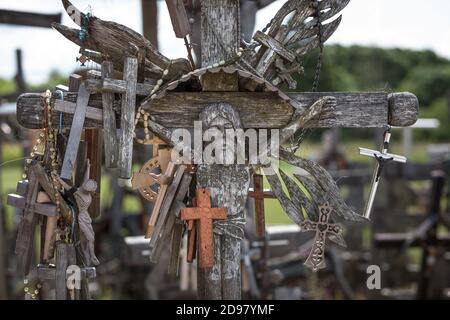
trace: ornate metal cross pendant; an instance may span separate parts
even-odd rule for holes
[[[333,209],[327,201],[325,204],[319,207],[319,218],[317,222],[306,220],[301,223],[300,226],[302,232],[311,231],[316,231],[316,235],[309,255],[305,263],[306,266],[310,268],[315,272],[326,267],[325,256],[326,237],[345,247],[345,243],[342,236],[343,228],[340,224],[331,224],[329,221]]]

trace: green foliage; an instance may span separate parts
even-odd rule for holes
[[[0,95],[8,94],[14,92],[15,90],[15,84],[13,80],[0,79]]]
[[[54,70],[52,71],[51,71],[48,79],[46,83],[41,84],[37,85],[31,87],[32,90],[37,91],[44,91],[48,89],[52,90],[54,88],[58,85],[60,84],[64,85],[68,85],[69,80],[67,75],[63,75],[58,72],[58,71]]]
[[[420,112],[420,117],[427,118],[437,118],[440,122],[440,127],[434,130],[416,131],[415,134],[417,138],[442,142],[448,142],[450,137],[450,126],[448,125],[450,117],[448,105],[449,102],[443,97],[434,101],[429,108],[423,108]]]
[[[420,117],[437,118],[441,121],[441,129],[415,133],[418,138],[426,139],[430,142],[435,141],[448,141],[450,137],[450,132],[447,126],[449,119],[446,97],[450,89],[450,61],[441,57],[430,51],[418,51],[399,49],[386,49],[356,46],[345,47],[338,45],[325,47],[319,91],[373,91],[377,90],[394,91],[408,91],[416,94],[419,99],[421,112]],[[304,61],[305,74],[297,79],[299,86],[297,90],[304,91],[311,91],[317,62],[318,50],[308,55]],[[362,138],[372,136],[368,131],[359,130],[357,138]],[[356,136],[348,134],[348,130],[343,132],[345,139],[352,139]]]
[[[400,88],[403,90],[407,90],[415,93],[420,99],[421,104],[425,106],[429,106],[438,99],[446,95],[450,88],[450,65],[446,65],[426,67],[428,66],[420,66],[413,69],[401,84]]]

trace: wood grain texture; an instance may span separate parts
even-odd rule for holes
[[[201,4],[201,34],[202,54],[201,56],[202,66],[211,65],[234,55],[239,47],[240,41],[240,37],[239,22],[240,18],[239,13],[239,0],[204,0]]]
[[[17,261],[18,273],[23,276],[26,276],[30,272],[31,262],[33,256],[34,246],[34,235],[38,219],[38,215],[35,214],[33,207],[37,198],[38,191],[39,187],[38,182],[32,170],[28,175],[29,181],[29,188],[26,197],[26,206],[23,211],[21,219],[19,223],[15,249],[15,253],[17,257]]]
[[[186,208],[181,210],[181,219],[187,221],[198,220],[198,228],[197,232],[199,233],[199,264],[200,268],[212,268],[214,265],[214,251],[221,249],[217,247],[214,247],[213,230],[213,220],[223,220],[227,218],[227,208],[211,208],[211,196],[208,189],[197,189],[196,194],[196,199],[198,207],[194,208]]]
[[[101,201],[100,197],[101,193],[102,163],[103,151],[103,132],[98,129],[85,129],[86,153],[86,159],[90,159],[90,169],[89,178],[94,180],[97,184],[97,189],[92,194],[92,201],[88,209],[88,211],[92,219],[98,218],[101,213]]]
[[[393,93],[388,95],[389,105],[389,123],[394,126],[399,126],[404,127],[413,125],[417,120],[419,109],[419,103],[418,99],[415,95],[408,92],[403,92],[401,93]]]
[[[145,236],[146,239],[151,238],[153,235],[154,230],[158,219],[161,207],[168,189],[168,185],[166,184],[161,184],[158,192],[158,196],[153,208],[151,216],[149,220]],[[173,162],[169,162],[167,169],[164,173],[164,176],[168,177],[169,178],[173,177],[175,170],[175,165]]]
[[[119,147],[119,158],[118,165],[120,178],[125,179],[131,178],[132,174],[132,166],[134,123],[136,104],[136,90],[138,66],[138,60],[134,57],[127,57],[125,62],[124,73],[124,79],[127,84],[127,90],[122,96],[121,119],[121,131]]]
[[[62,242],[57,242],[56,247],[56,261],[55,282],[56,300],[67,300],[67,292],[66,275],[66,271],[68,267],[68,245]]]
[[[189,71],[189,62],[185,59],[177,59],[172,62],[158,51],[153,44],[137,32],[123,25],[109,21],[105,21],[97,17],[89,17],[89,29],[88,36],[85,41],[79,40],[79,29],[73,29],[57,23],[53,24],[53,28],[59,32],[70,41],[83,48],[93,51],[100,57],[108,57],[114,64],[114,69],[120,71],[125,70],[124,56],[127,54],[137,54],[140,48],[146,51],[145,70],[146,77],[159,79],[164,71],[170,64],[170,72],[169,77],[173,77],[181,73]],[[103,62],[99,58],[94,56],[92,60],[100,64]],[[65,6],[72,5],[67,0]]]
[[[114,79],[108,77],[103,79],[87,79],[86,84],[87,88],[93,92],[100,92],[121,93],[125,93],[126,89],[126,83],[124,80]],[[143,83],[137,83],[136,89],[136,93],[138,96],[142,96],[146,97],[149,96],[154,86],[149,84]]]
[[[294,108],[284,101],[280,99],[276,93],[266,92],[259,93],[237,92],[184,92],[171,92],[161,99],[157,99],[145,108],[154,116],[156,122],[168,128],[190,128],[206,105],[220,101],[233,105],[239,113],[244,128],[281,128],[288,124],[292,118]],[[389,125],[402,127],[411,125],[417,121],[418,113],[418,104],[411,94],[396,95],[392,103],[389,103],[389,94],[383,92],[363,93],[326,92],[322,93],[288,93],[289,97],[299,102],[303,108],[310,106],[320,98],[327,96],[336,97],[336,108],[325,108],[317,121],[312,122],[312,127],[327,128],[334,127],[357,128],[367,127],[371,128],[384,127],[388,124],[388,114],[392,115]],[[19,124],[30,129],[44,128],[43,101],[39,94],[26,94],[19,97],[17,104],[17,117]],[[100,118],[101,110],[94,115],[96,109],[101,108],[101,100],[95,96],[89,101],[92,117],[87,119],[85,127],[98,128],[102,126],[101,121],[92,120]],[[72,114],[64,114],[62,126],[67,128],[71,124]],[[76,93],[67,93],[64,99],[71,102],[76,101]],[[66,105],[63,111],[67,112],[73,105]],[[54,123],[59,123],[60,119],[55,114]],[[116,101],[114,110],[121,101]]]
[[[164,231],[164,227],[168,219],[168,215],[173,202],[175,200],[177,193],[179,187],[186,169],[186,166],[180,165],[177,169],[174,175],[174,179],[168,188],[162,204],[160,209],[158,219],[152,236],[150,240],[150,261],[153,263],[157,263],[159,257],[155,254],[157,245],[163,244],[160,242],[163,237],[162,231]]]
[[[116,124],[116,116],[115,112],[113,108],[114,98],[114,93],[108,92],[102,92],[103,112],[103,125],[104,141],[105,163],[106,168],[116,168],[118,160],[119,148]],[[113,75],[114,71],[112,62],[106,61],[102,63],[102,77],[104,81]]]
[[[54,190],[53,186],[43,167],[39,163],[35,163],[30,166],[30,170],[36,178],[40,186],[45,192],[49,197],[53,203],[60,202],[60,209],[62,215],[66,221],[71,222],[72,220],[72,213],[71,209],[65,200],[62,196],[56,196]]]
[[[90,93],[83,84],[81,84],[79,90],[77,98],[77,102],[69,137],[67,146],[60,175],[62,179],[71,180],[77,156],[78,151],[78,147],[81,137],[82,131],[84,126],[86,111],[88,105]]]
[[[52,23],[59,22],[61,21],[61,14],[44,14],[28,12],[7,10],[2,9],[0,12],[0,24],[6,24],[22,26],[40,27],[47,28],[51,28]]]
[[[187,36],[190,32],[190,25],[186,10],[182,0],[166,0],[166,4],[168,9],[174,32],[177,38],[183,38]]]

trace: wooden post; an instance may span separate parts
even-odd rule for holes
[[[238,49],[240,41],[239,32],[239,0],[205,0],[201,2],[202,48],[202,67],[217,63],[234,55]],[[241,252],[241,241],[236,238],[214,233],[214,245],[217,249],[214,253],[214,264],[212,268],[202,269],[198,267],[198,294],[200,299],[241,299],[241,272],[240,268]],[[197,173],[197,183],[199,188],[207,188],[211,190],[212,202],[213,207],[225,207],[229,209],[228,216],[228,222],[246,218],[244,211],[250,180],[248,167],[237,165],[199,165]],[[230,75],[220,75],[222,79],[220,88],[214,87],[219,83],[211,77],[205,77],[202,86],[210,91],[237,91],[237,77]],[[241,127],[239,116],[232,105],[218,103],[210,105],[200,114],[200,118],[211,112],[225,112],[230,114],[230,119],[234,119],[232,125],[235,129]],[[209,126],[205,123],[204,130]]]
[[[105,164],[106,168],[117,168],[118,149],[119,151],[118,145],[115,110],[113,110],[114,94],[113,92],[102,92],[103,116],[103,128],[104,132],[105,154]],[[113,63],[109,61],[105,61],[102,65],[102,80],[113,77],[114,69]]]
[[[7,260],[6,239],[6,228],[4,216],[5,212],[4,208],[3,201],[0,201],[0,300],[5,300],[8,298],[7,285],[8,282],[7,277]],[[3,139],[0,135],[0,163],[3,163]],[[3,186],[1,178],[2,168],[0,168],[0,194],[2,194]]]
[[[81,137],[85,119],[90,93],[83,84],[81,84],[79,90],[75,112],[68,141],[64,158],[63,165],[61,171],[61,178],[67,180],[71,180],[75,166],[78,152],[78,148]]]
[[[143,36],[147,39],[152,43],[155,48],[158,48],[158,33],[157,35],[158,18],[157,1],[153,0],[141,0],[142,4],[143,29]]]
[[[68,265],[68,245],[61,242],[56,244],[56,273],[55,280],[56,300],[67,300],[66,272]]]
[[[119,162],[120,178],[125,179],[131,178],[132,174],[132,165],[133,143],[134,124],[136,101],[136,88],[138,72],[138,59],[135,57],[128,57],[125,59],[124,74],[124,79],[126,82],[127,87],[126,92],[122,95],[121,134],[120,139]]]

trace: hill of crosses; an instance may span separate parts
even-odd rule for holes
[[[122,187],[134,190],[153,207],[146,231],[150,263],[158,263],[163,252],[170,252],[169,273],[177,275],[181,257],[197,264],[198,298],[203,299],[241,299],[241,259],[246,223],[252,220],[258,239],[265,239],[264,198],[275,197],[288,217],[305,232],[311,232],[312,246],[305,265],[316,272],[326,267],[326,244],[332,242],[345,247],[343,220],[361,224],[368,220],[384,164],[389,161],[406,162],[406,158],[389,153],[390,126],[407,127],[417,122],[418,100],[412,93],[364,92],[318,92],[324,43],[337,30],[342,18],[341,13],[351,0],[288,0],[263,29],[256,31],[249,43],[241,39],[240,0],[206,0],[196,1],[166,0],[176,37],[185,40],[188,58],[168,59],[150,41],[127,27],[81,11],[67,0],[61,2],[78,28],[74,29],[55,23],[52,27],[63,36],[80,47],[80,62],[93,61],[101,67],[82,76],[71,75],[69,87],[59,86],[53,91],[22,94],[17,101],[17,120],[24,128],[40,130],[40,136],[26,163],[24,179],[18,183],[17,194],[9,196],[8,203],[23,210],[15,249],[21,274],[26,278],[32,269],[36,269],[40,282],[55,282],[56,299],[89,299],[88,281],[95,277],[99,260],[96,256],[92,220],[100,215],[100,180],[102,167],[114,173]],[[365,212],[357,213],[345,203],[333,178],[319,163],[300,157],[297,152],[308,132],[316,128],[382,128],[386,130],[380,151],[361,149],[361,153],[374,158],[377,164]],[[320,53],[312,92],[294,92],[304,73],[303,60],[314,50]],[[139,145],[153,145],[153,155],[138,171],[133,165],[133,149]],[[37,225],[41,226],[42,240],[38,266],[33,258],[35,233]],[[72,287],[65,285],[76,269],[81,275],[81,285]],[[187,17],[186,6],[199,10],[197,22]],[[255,201],[255,214],[247,214],[246,203],[250,196]],[[187,235],[187,252],[180,253],[182,238]],[[191,34],[198,33],[199,43],[192,43]],[[194,45],[198,51],[194,58]]]

